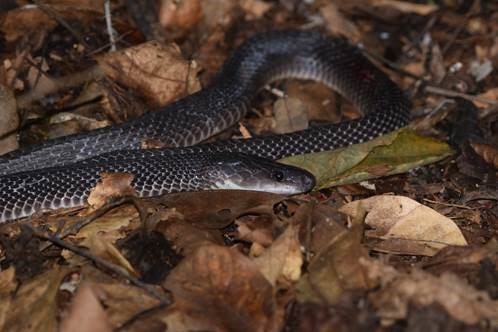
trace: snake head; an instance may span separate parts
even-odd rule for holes
[[[292,195],[311,191],[315,185],[315,179],[313,175],[307,171],[293,166],[281,164],[265,158],[230,152],[231,153],[220,152],[213,156],[215,162],[208,168],[205,176],[210,179],[213,189],[231,189],[261,191],[286,195]]]

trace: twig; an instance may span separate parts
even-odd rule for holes
[[[146,318],[169,305],[168,303],[161,303],[157,305],[143,310],[142,310],[135,314],[113,330],[114,332],[121,331],[128,329],[132,324],[139,320],[143,318]]]
[[[112,26],[112,21],[110,4],[110,0],[105,0],[104,4],[104,8],[105,18],[106,22],[107,32],[109,36],[110,45],[110,49],[112,52],[116,51],[115,36],[114,30]]]
[[[427,92],[444,96],[449,97],[458,97],[474,102],[478,102],[487,104],[492,105],[498,105],[498,102],[494,100],[464,93],[459,92],[439,87],[430,85],[428,85],[423,89]]]
[[[468,206],[456,204],[440,202],[432,200],[425,198],[423,198],[424,201],[429,203],[446,206],[453,207],[461,208],[462,209],[473,210],[473,208]]]
[[[79,43],[85,47],[85,51],[89,51],[89,46],[85,41],[83,37],[64,20],[55,10],[38,0],[33,0],[34,3],[44,12],[51,18],[64,27],[77,39]]]
[[[58,233],[58,238],[63,239],[67,236],[77,234],[82,228],[91,223],[97,219],[111,210],[123,204],[128,203],[133,204],[138,211],[141,222],[145,225],[146,213],[141,205],[140,200],[133,196],[124,196],[109,202],[100,208],[96,210],[87,216],[82,218],[75,223],[71,226],[63,230]],[[50,242],[41,246],[40,249],[42,251],[46,249],[50,246]]]
[[[388,60],[381,56],[369,51],[365,49],[362,49],[362,52],[368,56],[382,63],[383,64],[388,68],[404,76],[407,76],[416,80],[421,81],[425,81],[425,79],[424,78],[405,70],[393,62]]]
[[[55,236],[43,232],[28,224],[25,225],[33,231],[33,235],[39,238],[49,241],[58,246],[74,253],[91,261],[98,266],[103,267],[108,270],[127,280],[132,284],[144,290],[163,304],[168,305],[172,303],[171,298],[165,296],[149,285],[130,275],[122,268],[99,257],[92,254],[87,250],[80,248],[65,241]]]

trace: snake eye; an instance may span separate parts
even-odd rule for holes
[[[282,171],[274,171],[272,175],[275,180],[279,182],[283,181],[284,177],[284,175]]]

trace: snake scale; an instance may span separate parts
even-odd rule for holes
[[[39,210],[83,205],[92,187],[99,181],[101,172],[130,172],[136,175],[133,185],[140,196],[148,197],[171,192],[225,188],[261,190],[289,194],[310,190],[313,185],[312,175],[295,168],[274,163],[262,158],[277,159],[287,156],[329,150],[366,141],[401,127],[408,123],[411,104],[398,86],[368,60],[358,48],[341,39],[310,31],[284,30],[258,34],[243,43],[224,64],[212,83],[203,89],[180,100],[128,122],[92,131],[51,140],[0,156],[0,222],[30,215]],[[205,144],[199,143],[235,124],[243,118],[253,98],[267,84],[283,78],[309,79],[321,82],[337,91],[350,101],[365,115],[361,118],[339,123],[314,126],[302,131],[283,135],[273,135],[243,140],[228,140]],[[139,150],[146,139],[159,140],[169,148]]]

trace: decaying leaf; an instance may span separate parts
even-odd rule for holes
[[[428,255],[432,256],[447,245],[467,245],[466,241],[458,227],[452,220],[425,206],[407,197],[383,195],[348,203],[339,210],[354,218],[366,212],[365,223],[374,229],[366,232],[366,236],[385,240],[375,245],[375,249],[382,251],[394,252],[406,254]]]
[[[488,293],[476,289],[454,274],[444,273],[438,277],[418,269],[414,269],[409,273],[402,273],[377,260],[361,260],[368,272],[370,278],[375,279],[383,285],[381,289],[370,294],[370,298],[381,318],[388,322],[405,318],[410,304],[415,304],[421,306],[426,306],[436,303],[440,304],[452,317],[468,324],[475,324],[484,319],[492,320],[495,324],[498,320],[498,301],[490,299]]]
[[[414,168],[441,160],[452,154],[453,150],[447,144],[428,137],[421,136],[406,128],[377,138],[368,142],[337,150],[290,157],[282,159],[281,162],[303,168],[311,172],[317,179],[316,189],[321,189],[342,184],[358,182],[377,177],[402,173]]]
[[[10,312],[13,299],[11,295],[15,290],[17,286],[17,283],[15,279],[15,268],[11,267],[7,269],[0,272],[0,330],[4,330],[5,323],[8,316]]]
[[[17,290],[15,298],[11,302],[10,310],[7,316],[2,330],[9,331],[56,331],[56,325],[57,303],[56,299],[60,283],[67,273],[67,270],[56,265],[55,267],[25,283]]]
[[[98,57],[97,59],[102,69],[110,79],[134,90],[146,97],[151,106],[163,106],[177,99],[181,96],[190,94],[200,89],[200,84],[197,78],[197,73],[198,69],[196,63],[184,60],[177,45],[173,44],[166,45],[162,45],[157,42],[150,42],[139,45],[113,53],[106,53],[106,55]]]
[[[166,0],[161,3],[159,14],[159,21],[162,26],[166,28],[172,28],[189,29],[195,26],[201,19],[203,15],[201,0],[184,0],[182,1]]]
[[[480,156],[488,163],[498,169],[498,148],[495,147],[491,145],[482,143],[470,143],[471,146],[476,153]]]
[[[273,288],[266,278],[260,273],[257,264],[234,248],[212,245],[207,245],[199,248],[191,255],[187,256],[171,273],[167,278],[163,286],[172,292],[175,299],[175,309],[170,311],[166,319],[168,326],[177,326],[182,325],[185,330],[200,326],[207,330],[268,331],[276,331],[282,322],[283,307],[275,301]],[[184,326],[183,322],[191,322],[192,326]]]
[[[358,42],[361,38],[360,32],[354,23],[341,14],[338,8],[333,3],[329,2],[319,10],[324,19],[326,23],[326,27],[332,32],[336,34],[344,36],[353,42]]]
[[[294,282],[298,281],[301,275],[301,267],[303,263],[299,239],[299,225],[291,224],[286,229],[273,243],[270,247],[263,252],[261,256],[255,258],[255,261],[258,265],[262,273],[271,284],[275,285],[279,279],[283,279],[283,283]]]
[[[315,302],[331,304],[335,304],[346,290],[366,289],[370,288],[370,284],[365,274],[364,268],[359,262],[359,258],[368,258],[368,253],[361,243],[363,228],[361,224],[361,219],[353,220],[353,227],[349,230],[343,227],[340,227],[323,215],[318,218],[313,218],[319,223],[315,226],[318,232],[325,232],[326,236],[321,239],[321,234],[316,234],[312,236],[322,242],[307,268],[308,272],[302,277],[298,284],[298,300],[301,302]]]
[[[218,190],[216,191],[188,192],[166,195],[160,198],[154,200],[159,203],[175,209],[184,216],[184,220],[194,223],[196,226],[206,228],[222,228],[227,226],[242,214],[255,213],[263,213],[272,214],[274,204],[286,198],[283,196],[269,193],[233,190],[228,191],[224,190]]]
[[[0,155],[16,149],[20,146],[17,141],[17,131],[19,124],[19,116],[17,112],[16,100],[11,90],[0,81],[0,117],[3,121],[0,121]]]
[[[279,134],[288,133],[300,130],[308,129],[308,113],[306,105],[298,99],[290,97],[288,98],[281,98],[276,101],[274,105],[274,111],[275,125],[273,128],[274,132]]]

